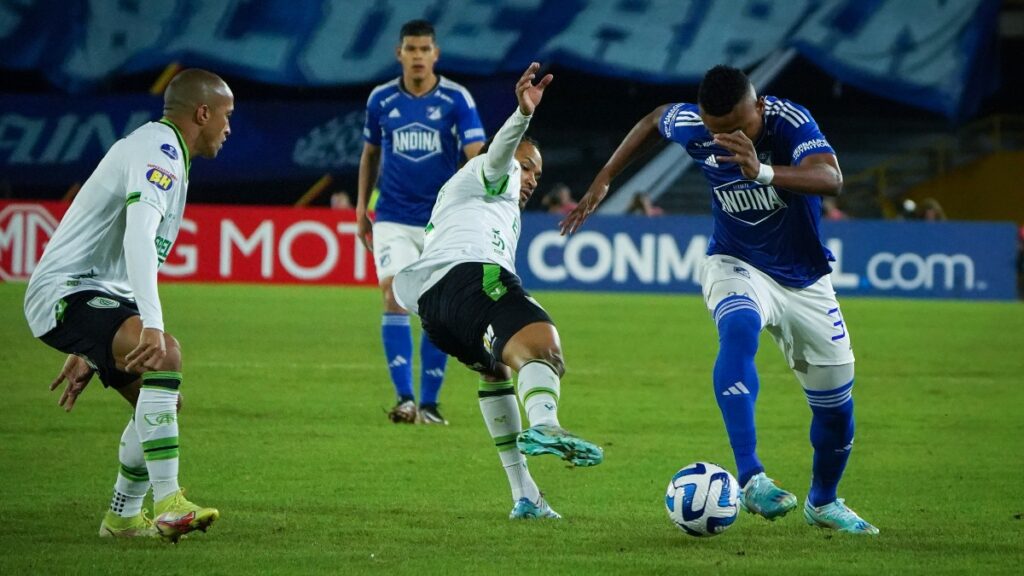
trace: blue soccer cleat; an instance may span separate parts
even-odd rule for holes
[[[522,453],[528,455],[552,454],[579,467],[595,466],[603,461],[603,450],[596,445],[573,435],[560,427],[545,425],[537,425],[521,432],[516,439],[517,446]]]
[[[509,516],[510,519],[560,519],[561,515],[554,511],[541,496],[537,504],[535,504],[525,497],[519,499],[516,503]]]
[[[750,478],[745,486],[740,490],[738,499],[743,510],[751,513],[760,515],[772,521],[783,516],[797,507],[797,499],[795,495],[776,486],[773,480],[761,472]]]
[[[865,521],[855,512],[846,506],[843,499],[838,499],[833,502],[819,507],[813,507],[808,499],[805,503],[804,510],[804,517],[808,524],[822,528],[828,528],[847,533],[875,535],[879,534],[879,529]]]

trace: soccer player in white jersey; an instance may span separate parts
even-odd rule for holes
[[[525,292],[515,272],[515,253],[520,231],[520,211],[534,192],[543,167],[538,144],[524,136],[529,122],[553,76],[547,74],[536,85],[532,84],[540,64],[532,63],[516,84],[517,108],[478,157],[474,157],[442,187],[427,226],[425,245],[420,259],[400,271],[394,279],[395,296],[403,307],[421,316],[424,333],[441,349],[480,373],[478,396],[484,419],[509,479],[514,505],[510,518],[559,518],[542,496],[527,467],[523,454],[554,454],[577,466],[593,466],[603,461],[602,449],[565,431],[559,424],[557,409],[564,366],[557,329],[544,309]],[[512,381],[512,371],[518,373],[518,394],[532,426],[524,431]]]
[[[420,394],[418,410],[413,391],[413,342],[408,313],[395,301],[392,291],[392,280],[395,273],[418,258],[424,243],[424,229],[440,188],[456,172],[463,154],[468,158],[475,156],[483,145],[485,135],[472,96],[464,87],[433,72],[441,50],[436,45],[433,25],[423,20],[413,20],[402,25],[396,56],[402,67],[402,76],[374,88],[368,99],[364,132],[364,147],[360,162],[357,209],[358,236],[366,248],[373,252],[384,308],[381,324],[381,335],[385,358],[397,400],[388,417],[396,423],[448,424],[438,409],[438,399],[448,357],[424,337],[420,343]],[[368,218],[368,200],[376,183],[380,192],[373,223]]]
[[[606,195],[612,179],[661,137],[682,145],[702,170],[711,190],[714,228],[701,278],[704,299],[719,332],[719,351],[713,374],[714,389],[735,457],[744,509],[773,520],[796,508],[797,496],[778,487],[768,476],[756,452],[754,406],[760,387],[754,360],[761,330],[766,328],[781,349],[803,390],[813,414],[810,435],[814,453],[810,491],[804,505],[804,517],[809,524],[857,534],[878,534],[878,530],[846,506],[835,494],[852,448],[854,428],[852,392],[854,363],[850,336],[829,278],[833,256],[820,240],[821,197],[839,195],[843,181],[836,155],[806,108],[784,99],[758,95],[746,75],[736,68],[718,66],[708,71],[699,87],[698,104],[680,103],[659,107],[638,122],[608,160],[577,207],[561,224],[563,234],[576,231]]]
[[[226,83],[214,73],[191,68],[178,74],[165,89],[163,119],[142,126],[112,146],[79,192],[54,233],[30,279],[25,300],[25,312],[33,335],[69,356],[50,389],[67,382],[59,403],[69,412],[96,372],[104,386],[116,389],[135,409],[120,438],[119,469],[110,506],[98,531],[102,537],[161,536],[172,541],[193,530],[204,530],[220,516],[216,509],[197,506],[186,499],[178,483],[179,453],[179,388],[182,381],[180,348],[176,339],[165,331],[157,284],[158,267],[166,260],[179,231],[185,205],[191,158],[196,155],[213,159],[229,136],[234,97]],[[153,490],[155,519],[141,509],[150,485]]]

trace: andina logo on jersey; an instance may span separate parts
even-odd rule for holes
[[[147,181],[162,190],[166,191],[171,188],[175,177],[170,173],[159,167],[149,164],[150,168],[145,174]]]
[[[718,205],[723,212],[740,221],[752,225],[756,225],[764,221],[780,210],[788,207],[778,195],[773,186],[746,180],[737,180],[714,188],[714,197]]]
[[[442,152],[442,147],[439,131],[419,123],[412,123],[394,130],[392,137],[392,149],[394,153],[413,161],[417,162]]]

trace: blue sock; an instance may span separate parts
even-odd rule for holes
[[[765,470],[756,454],[756,433],[754,417],[754,408],[759,388],[759,381],[754,362],[758,346],[761,327],[761,318],[756,304],[747,296],[732,296],[724,300],[716,307],[714,315],[718,329],[720,346],[713,373],[713,379],[717,402],[721,410],[736,462],[740,486],[744,486],[751,477]]]
[[[411,362],[413,344],[409,318],[408,314],[400,314],[384,313],[382,319],[382,338],[386,359],[396,394],[400,400],[414,399],[412,368]]]
[[[421,362],[420,405],[436,405],[440,388],[443,382],[447,360],[447,355],[433,344],[424,333],[421,337],[420,356]]]
[[[845,468],[851,452],[854,434],[853,405],[852,394],[853,380],[847,384],[837,389],[826,391],[804,390],[813,413],[810,434],[810,439],[814,450],[812,482],[808,498],[812,506],[820,506],[833,502],[837,496],[837,487]]]

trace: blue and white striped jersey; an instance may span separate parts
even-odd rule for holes
[[[813,284],[818,278],[831,272],[830,262],[835,258],[820,240],[821,196],[801,194],[746,179],[737,165],[732,163],[718,164],[714,156],[731,155],[726,149],[716,145],[711,134],[701,122],[697,104],[677,103],[668,107],[659,122],[662,136],[681,145],[700,167],[710,186],[714,227],[707,254],[723,254],[735,256],[758,268],[784,286],[801,288]],[[763,130],[755,146],[760,161],[765,164],[797,166],[808,154],[835,153],[806,108],[787,100],[766,95]]]
[[[472,95],[462,86],[439,75],[438,84],[431,92],[417,98],[403,89],[399,78],[376,87],[369,96],[364,131],[364,140],[383,149],[378,185],[381,194],[376,205],[376,220],[419,226],[427,225],[439,189],[457,170],[461,156],[461,150],[466,144],[485,140],[485,135]]]

